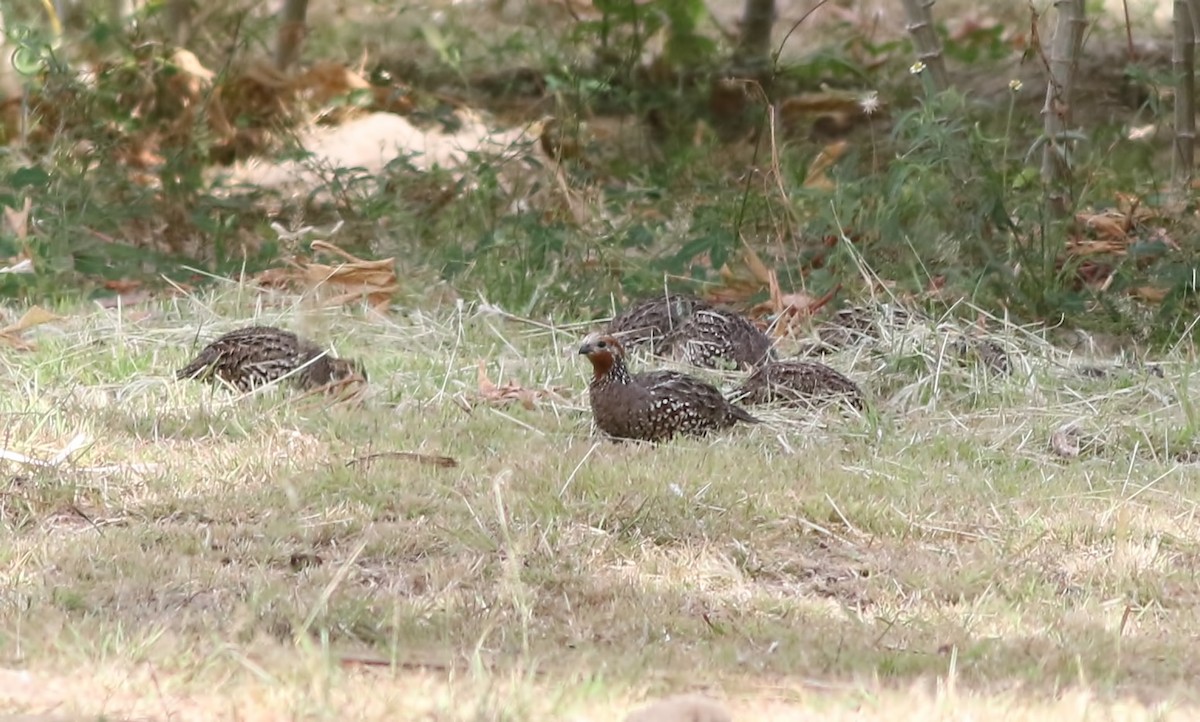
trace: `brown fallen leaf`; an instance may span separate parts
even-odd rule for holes
[[[30,350],[35,346],[20,337],[23,332],[33,327],[61,319],[61,317],[35,305],[26,311],[24,315],[16,322],[0,329],[0,339],[21,350]]]
[[[1171,289],[1162,288],[1151,286],[1141,286],[1132,289],[1131,294],[1141,300],[1151,303],[1159,303],[1163,302]]]
[[[481,360],[478,363],[477,381],[478,389],[478,398],[486,403],[498,406],[508,405],[514,401],[518,402],[525,408],[531,410],[535,408],[538,400],[545,398],[562,398],[566,390],[559,387],[540,389],[531,389],[523,387],[518,383],[513,381],[500,385],[493,382],[487,374],[485,361]]]
[[[762,260],[758,253],[747,243],[743,236],[743,257],[747,266],[755,277],[762,283],[769,284],[774,277],[774,275]]]
[[[742,239],[743,252],[739,255],[744,265],[736,266],[727,262],[718,270],[723,285],[708,289],[704,295],[706,300],[718,304],[735,304],[742,303],[760,292],[764,285],[770,289],[775,275],[745,238]]]
[[[322,241],[314,241],[310,246],[314,253],[324,252],[339,256],[346,262],[335,264],[320,263],[301,256],[289,258],[286,267],[267,269],[254,276],[254,281],[262,287],[281,288],[295,285],[320,292],[326,305],[333,306],[355,303],[365,300],[377,311],[384,312],[390,306],[393,296],[399,291],[394,258],[374,260],[361,259],[332,244]]]
[[[295,278],[294,270],[287,268],[270,268],[253,275],[252,280],[257,284],[265,288],[286,288]]]
[[[315,241],[310,245],[314,253],[323,251],[342,256],[347,262],[334,266],[317,263],[309,263],[304,270],[307,281],[314,286],[328,286],[341,288],[343,293],[327,300],[332,305],[339,305],[365,299],[377,310],[384,311],[389,304],[393,295],[399,290],[395,268],[395,258],[389,258],[371,261],[358,258],[338,247],[323,241]]]
[[[1081,212],[1076,214],[1076,220],[1100,239],[1123,242],[1128,240],[1128,233],[1130,229],[1130,217],[1115,211],[1103,211],[1098,213],[1094,212]]]
[[[104,288],[117,292],[119,294],[129,293],[140,288],[142,285],[141,281],[130,279],[115,279],[113,280],[106,280],[103,284]]]
[[[1104,439],[1099,435],[1094,433],[1085,433],[1073,422],[1064,425],[1052,432],[1049,442],[1051,449],[1057,456],[1068,459],[1072,459],[1087,455],[1095,455],[1101,452],[1105,445]]]
[[[772,285],[772,300],[757,305],[751,311],[751,315],[758,317],[766,315],[774,315],[776,319],[773,327],[775,336],[782,337],[789,335],[794,328],[804,323],[823,307],[828,304],[841,289],[840,283],[823,296],[817,297],[803,291],[784,294],[780,290],[776,280]]]
[[[830,88],[825,88],[818,92],[803,93],[781,100],[779,112],[782,118],[803,114],[808,115],[837,112],[863,115],[862,100],[868,93],[861,90],[846,90]]]
[[[825,146],[812,161],[803,184],[804,188],[815,188],[827,190],[833,189],[837,186],[828,176],[828,171],[845,153],[849,146],[848,141],[840,140]]]
[[[293,90],[316,106],[324,107],[332,100],[354,91],[371,89],[371,85],[363,76],[341,63],[327,60],[318,61],[302,73],[291,79],[291,86]]]
[[[31,208],[31,199],[27,196],[24,200],[22,208],[18,209],[4,207],[4,216],[5,226],[9,232],[13,234],[21,245],[25,247],[28,236],[28,219]]]
[[[5,228],[14,236],[21,247],[20,253],[3,264],[4,268],[0,269],[0,273],[35,273],[35,268],[32,260],[33,256],[28,243],[28,220],[31,207],[31,199],[26,197],[20,209],[4,207],[3,212]]]

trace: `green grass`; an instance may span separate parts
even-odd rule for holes
[[[1174,460],[1192,436],[1177,393],[1196,365],[1182,358],[1164,358],[1164,379],[1132,369],[1098,379],[1081,377],[1072,360],[1027,332],[1003,331],[1017,374],[1000,378],[953,355],[950,323],[912,322],[870,347],[842,352],[830,362],[864,384],[876,405],[867,417],[763,409],[764,426],[656,447],[612,443],[591,434],[586,408],[586,369],[574,350],[586,326],[555,328],[472,310],[418,311],[389,318],[284,305],[262,308],[254,320],[294,328],[367,363],[373,385],[360,406],[272,391],[245,398],[171,378],[201,341],[253,319],[255,305],[247,288],[116,313],[80,307],[61,322],[29,332],[36,350],[4,354],[3,448],[45,463],[0,462],[0,643],[9,670],[0,680],[0,712],[74,711],[86,716],[509,719],[611,718],[640,698],[703,687],[746,715],[845,714],[860,704],[869,719],[899,708],[924,716],[945,705],[982,719],[1030,706],[1030,719],[1063,707],[1063,689],[1094,696],[1099,706],[1134,697],[1148,704],[1192,704],[1198,607],[1194,571],[1200,546],[1191,465]],[[530,408],[491,405],[478,398],[477,363],[483,359],[492,381],[561,389]],[[1071,422],[1097,443],[1076,459],[1062,458],[1050,448],[1050,435]],[[452,469],[395,458],[347,462],[389,450],[452,456]],[[48,463],[70,443],[78,449],[63,463]]]

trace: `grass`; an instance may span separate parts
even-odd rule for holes
[[[999,333],[1017,372],[1006,378],[953,354],[951,321],[913,321],[871,346],[839,353],[830,362],[865,384],[877,403],[867,416],[763,410],[764,426],[655,448],[609,442],[590,434],[583,362],[572,352],[586,325],[553,327],[465,307],[384,318],[348,311],[320,311],[282,296],[252,303],[241,289],[123,310],[76,308],[61,322],[29,333],[37,349],[4,356],[3,447],[42,463],[2,462],[0,546],[0,712],[70,712],[88,718],[612,719],[644,698],[699,688],[723,698],[740,717],[892,719],[898,709],[917,717],[1163,719],[1194,704],[1198,524],[1189,456],[1195,427],[1179,400],[1196,365],[1184,357],[1164,357],[1162,378],[1129,366],[1098,379],[1078,373],[1078,362],[1019,328]],[[244,398],[171,379],[196,344],[251,319],[297,329],[367,363],[373,386],[360,407],[272,391]],[[564,389],[533,406],[488,404],[477,392],[480,359],[493,381]],[[1049,439],[1070,424],[1088,441],[1077,459],[1056,454]],[[402,458],[354,459],[390,450],[452,456],[451,469]]]

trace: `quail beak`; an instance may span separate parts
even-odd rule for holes
[[[579,349],[579,355],[590,355],[595,349],[591,341],[588,341],[583,343]]]

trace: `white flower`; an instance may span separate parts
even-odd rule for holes
[[[869,116],[874,115],[880,109],[881,103],[878,95],[878,91],[869,91],[859,99],[858,103],[863,114]]]
[[[1022,89],[1023,85],[1022,81],[1018,79],[1014,79],[1009,82],[1008,86],[1010,90],[1015,93],[1020,91]]]
[[[909,72],[914,75],[918,75],[922,73],[926,68],[925,63],[919,60],[910,66]]]

